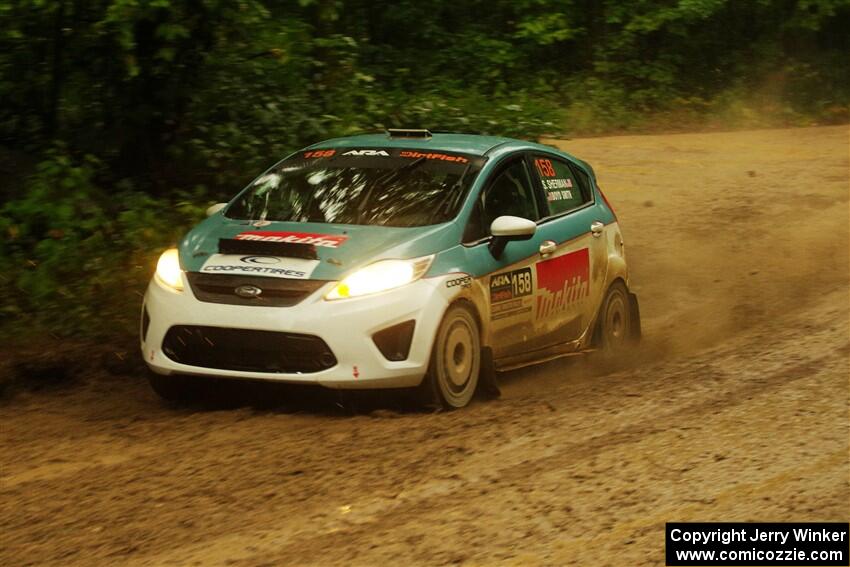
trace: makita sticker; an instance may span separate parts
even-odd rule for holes
[[[221,254],[214,254],[205,262],[200,271],[204,273],[239,275],[249,275],[293,279],[308,279],[319,262],[318,260],[309,260],[297,258],[286,258],[270,256]]]
[[[309,233],[291,232],[255,231],[249,231],[238,234],[234,239],[241,240],[293,243],[300,244],[312,244],[319,247],[333,248],[337,248],[347,240],[347,236],[343,235],[333,235]]]
[[[537,301],[537,317],[546,317],[564,310],[569,306],[589,296],[589,250],[585,248],[580,250],[541,262],[536,263],[537,284],[538,288]]]

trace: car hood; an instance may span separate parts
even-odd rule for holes
[[[180,259],[183,269],[191,272],[198,271],[211,256],[218,253],[219,239],[232,239],[250,232],[249,238],[258,239],[275,236],[285,241],[314,243],[319,261],[310,279],[329,280],[338,280],[353,270],[377,260],[393,258],[405,259],[418,257],[436,253],[456,244],[459,237],[455,233],[453,223],[407,228],[359,225],[285,222],[274,222],[258,228],[250,221],[230,219],[218,214],[205,220],[188,233],[179,245]]]

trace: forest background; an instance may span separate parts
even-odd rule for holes
[[[60,337],[129,337],[135,332],[141,296],[159,253],[201,218],[207,205],[231,197],[261,171],[296,148],[330,137],[393,127],[418,127],[529,138],[582,136],[615,133],[708,130],[847,123],[850,88],[850,0],[636,0],[486,0],[448,1],[230,0],[0,0],[0,264],[0,335],[20,340],[38,332]]]

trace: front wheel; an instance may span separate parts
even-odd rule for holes
[[[481,361],[480,329],[476,318],[468,308],[460,304],[449,307],[437,332],[428,371],[421,386],[426,402],[438,405],[447,409],[463,408],[470,403],[478,384]]]

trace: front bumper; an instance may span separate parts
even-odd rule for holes
[[[335,283],[327,283],[295,306],[287,307],[246,306],[201,302],[193,294],[184,274],[184,289],[181,293],[170,290],[154,279],[150,282],[145,296],[143,310],[149,318],[141,345],[143,356],[153,372],[165,375],[175,374],[267,380],[282,382],[316,384],[332,388],[358,389],[411,387],[419,384],[427,370],[436,331],[449,303],[450,292],[443,283],[443,278],[421,279],[402,287],[375,295],[326,302],[323,298]],[[331,367],[311,372],[261,372],[214,368],[178,363],[163,351],[163,341],[170,328],[176,326],[195,326],[289,333],[315,336],[325,341],[336,362]],[[379,350],[371,337],[377,332],[408,320],[416,321],[408,357],[401,361],[390,361]]]

